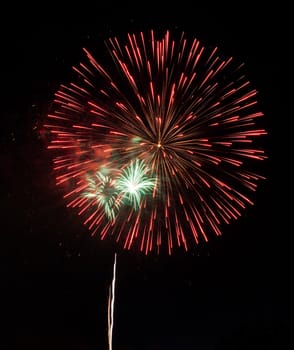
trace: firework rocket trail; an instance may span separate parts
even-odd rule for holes
[[[113,331],[114,317],[114,313],[115,293],[115,288],[116,268],[116,261],[117,255],[116,253],[114,258],[113,273],[113,277],[111,285],[109,288],[108,307],[108,338],[109,350],[112,350],[112,343],[113,343],[112,339]]]
[[[258,109],[257,92],[242,72],[243,65],[237,65],[232,57],[223,59],[218,53],[218,49],[208,50],[196,39],[188,40],[183,33],[174,40],[168,30],[160,40],[152,30],[148,37],[143,34],[129,34],[125,43],[121,44],[118,38],[109,39],[106,44],[110,58],[104,68],[88,50],[84,49],[88,61],[73,68],[77,75],[76,81],[68,85],[61,85],[45,124],[50,138],[49,148],[54,152],[54,167],[57,185],[63,187],[68,207],[75,208],[93,234],[99,233],[101,240],[111,236],[126,249],[136,248],[146,254],[165,248],[170,255],[175,247],[182,247],[186,250],[195,244],[207,241],[211,234],[220,235],[222,226],[241,216],[247,206],[254,204],[249,194],[255,191],[259,180],[265,178],[254,171],[256,161],[267,159],[257,140],[267,132],[257,125],[264,114]],[[129,174],[129,167],[138,161],[145,170],[144,179],[149,191],[134,192],[134,187],[126,186],[131,180],[117,181],[121,176]],[[109,183],[101,183],[94,185],[98,174],[102,174]]]

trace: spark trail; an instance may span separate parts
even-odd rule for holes
[[[115,288],[116,268],[116,264],[117,254],[115,253],[113,269],[113,277],[112,282],[109,288],[108,307],[108,340],[109,350],[112,350],[113,340],[113,332],[114,318],[114,314],[115,294]]]

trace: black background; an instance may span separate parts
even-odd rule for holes
[[[289,56],[289,9],[282,4],[263,7],[249,2],[237,4],[225,3],[203,5],[182,1],[174,4],[144,3],[87,2],[63,4],[46,1],[37,5],[8,4],[2,13],[1,116],[1,212],[3,217],[1,237],[2,310],[0,316],[5,326],[1,328],[0,349],[107,349],[107,302],[108,286],[111,281],[114,247],[91,236],[76,216],[65,208],[61,193],[55,188],[51,167],[51,160],[38,131],[51,99],[59,84],[72,78],[71,66],[79,62],[82,56],[81,48],[101,44],[104,38],[133,31],[156,29],[182,30],[197,37],[204,45],[219,46],[223,51],[246,63],[249,79],[259,92],[260,107],[265,114],[264,123],[269,134],[263,142],[269,159],[263,163],[263,172],[267,179],[261,183],[254,197],[255,205],[249,208],[241,219],[225,228],[222,237],[213,239],[205,246],[185,253],[179,252],[172,257],[151,255],[146,257],[134,252],[118,251],[114,338],[114,349],[281,349],[294,344],[290,336],[293,331],[291,276],[291,248],[285,207],[291,207],[280,200],[280,193],[288,190],[286,180],[278,182],[277,173],[284,173],[288,167],[277,167],[287,143],[279,141],[286,122],[283,110],[289,103],[283,96],[287,85],[281,80],[287,78],[288,67],[284,58]]]

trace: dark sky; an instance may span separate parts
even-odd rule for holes
[[[265,115],[264,122],[269,134],[263,142],[270,160],[263,163],[263,172],[267,177],[254,196],[255,205],[249,208],[240,220],[225,228],[222,237],[213,239],[206,245],[188,253],[180,252],[171,257],[151,255],[146,257],[136,252],[123,252],[117,248],[118,254],[114,336],[114,350],[185,349],[278,349],[293,347],[293,324],[290,258],[289,232],[280,216],[283,207],[277,190],[276,164],[278,124],[281,120],[282,92],[283,60],[289,27],[287,8],[282,6],[261,8],[252,2],[241,3],[235,7],[222,2],[218,5],[192,5],[186,1],[163,5],[158,2],[138,3],[125,2],[118,6],[112,0],[101,6],[98,1],[70,5],[62,9],[58,3],[43,2],[35,7],[8,5],[2,14],[1,115],[1,212],[3,216],[0,245],[1,257],[1,317],[5,325],[0,334],[0,350],[21,349],[107,349],[107,295],[112,276],[114,247],[93,238],[75,215],[65,207],[61,194],[55,187],[51,167],[51,160],[38,133],[38,127],[59,84],[72,76],[71,66],[79,62],[82,47],[91,46],[114,34],[123,34],[129,31],[156,29],[179,29],[194,35],[205,45],[218,46],[241,61],[245,62],[250,79],[259,92],[259,103]]]

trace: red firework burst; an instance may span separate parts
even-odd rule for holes
[[[129,34],[123,44],[116,38],[109,39],[106,44],[109,61],[106,67],[101,65],[88,50],[84,49],[87,59],[74,68],[77,74],[77,80],[66,86],[62,85],[57,93],[45,126],[50,136],[49,149],[54,149],[54,168],[58,185],[63,185],[68,207],[76,208],[93,234],[98,233],[102,239],[111,235],[126,249],[135,248],[147,253],[164,247],[170,254],[174,246],[183,246],[186,250],[195,243],[208,240],[211,234],[221,235],[221,226],[239,217],[251,201],[247,195],[256,189],[258,181],[262,176],[252,172],[252,163],[266,158],[264,151],[254,145],[257,137],[267,134],[265,130],[257,127],[257,121],[263,114],[257,107],[256,91],[242,73],[242,65],[237,66],[232,58],[222,59],[218,53],[218,49],[206,50],[197,39],[188,40],[183,33],[173,40],[169,31],[158,39],[152,30],[149,35],[140,34]],[[149,189],[139,193],[140,174],[131,174],[132,163],[144,171],[144,181],[149,184]],[[137,209],[123,199],[126,191],[133,192],[127,196],[136,199]],[[122,171],[138,181],[134,184],[122,178]]]

